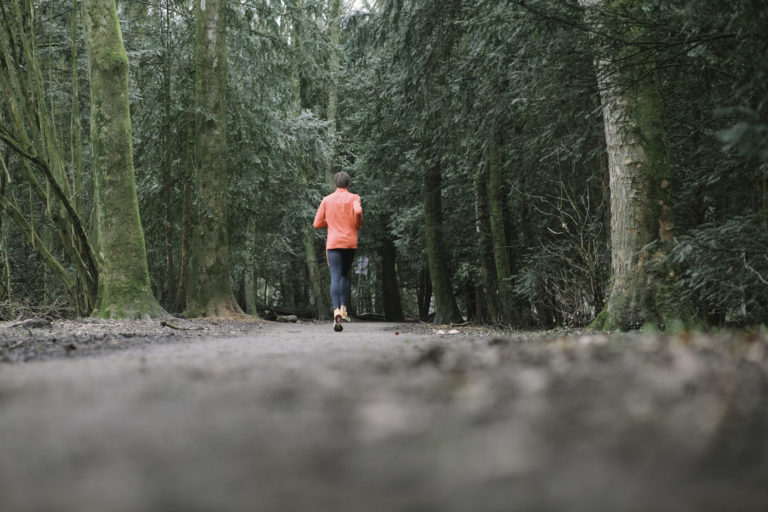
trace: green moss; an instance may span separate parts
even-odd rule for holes
[[[587,328],[597,330],[610,330],[606,326],[608,319],[608,313],[607,308],[604,307],[603,309],[589,325]]]
[[[131,141],[131,124],[128,100],[128,61],[123,42],[114,2],[87,0],[85,4],[91,92],[91,137],[93,148],[95,223],[96,237],[99,256],[98,269],[99,273],[97,297],[93,315],[105,318],[140,318],[148,316],[165,316],[165,312],[151,293],[146,256],[146,250],[136,193]]]
[[[655,322],[645,322],[641,328],[641,330],[644,334],[653,335],[651,334],[656,334],[660,332],[659,327]]]

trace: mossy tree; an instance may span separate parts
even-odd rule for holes
[[[682,300],[676,300],[668,272],[660,271],[653,263],[659,260],[664,243],[671,241],[674,231],[672,208],[670,159],[663,117],[663,106],[654,59],[630,43],[596,39],[595,63],[601,100],[609,170],[611,223],[610,229],[612,271],[611,289],[606,305],[591,326],[603,329],[631,329],[650,323],[661,327],[688,320]],[[600,15],[616,10],[641,8],[623,1],[579,0],[585,9],[587,22],[601,29]],[[642,35],[642,28],[633,28],[624,34],[635,39]],[[655,242],[656,249],[648,249]]]
[[[227,0],[198,0],[195,5],[196,18],[195,37],[195,101],[196,109],[195,132],[195,164],[193,177],[196,195],[194,210],[194,223],[190,241],[191,253],[186,315],[191,316],[217,317],[239,316],[244,314],[234,298],[229,270],[229,254],[227,224],[227,175],[226,87],[227,65],[226,24]]]
[[[488,168],[487,196],[488,204],[487,211],[490,225],[491,243],[496,272],[496,281],[498,285],[498,314],[497,321],[508,324],[515,322],[515,299],[513,291],[513,284],[512,267],[506,231],[504,208],[504,180],[500,152],[501,142],[494,126],[494,133],[491,137],[488,152]]]
[[[133,161],[128,79],[129,64],[120,29],[114,0],[86,0],[83,5],[85,29],[87,42],[91,97],[91,135],[94,181],[94,223],[98,265],[98,287],[94,315],[106,318],[147,318],[167,315],[151,292],[147,263],[145,244],[137,200]]]
[[[314,300],[315,314],[319,320],[331,320],[331,304],[329,300],[328,288],[324,284],[319,261],[315,245],[315,231],[309,222],[301,232],[301,239],[307,271]],[[304,0],[295,0],[292,6],[296,14],[290,26],[290,37],[293,61],[291,78],[293,97],[291,115],[297,118],[301,116],[305,101],[302,92],[302,81],[308,81],[302,74],[300,58],[304,49],[304,36],[302,22],[302,12],[305,8]],[[303,187],[307,187],[313,170],[306,162],[306,158],[300,157],[297,164],[298,182]],[[329,95],[328,113],[329,117],[329,138],[335,138],[336,97],[333,93]],[[325,171],[326,179],[332,183],[333,173],[330,159],[328,158]]]
[[[435,303],[435,314],[434,323],[439,324],[459,323],[463,320],[455,299],[449,263],[449,253],[446,248],[443,217],[442,194],[442,172],[439,161],[424,164],[423,177],[424,215],[426,238],[426,250]]]

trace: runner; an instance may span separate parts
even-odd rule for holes
[[[358,232],[362,223],[362,213],[361,200],[359,196],[348,191],[352,179],[346,172],[340,172],[334,175],[335,192],[327,196],[322,200],[313,223],[314,229],[328,228],[326,248],[326,254],[331,276],[330,290],[334,309],[334,330],[338,332],[343,330],[342,321],[350,321],[346,307],[350,302],[350,273],[358,239]]]

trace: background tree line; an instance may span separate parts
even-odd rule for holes
[[[329,313],[322,237],[308,227],[334,172],[347,169],[364,201],[365,218],[358,258],[369,262],[353,280],[357,312],[376,312],[389,318],[418,317],[442,323],[471,320],[525,327],[591,324],[604,328],[764,323],[768,312],[768,93],[766,89],[768,16],[761,1],[626,0],[512,1],[484,0],[388,0],[352,3],[335,0],[287,0],[209,1],[204,13],[195,1],[13,0],[2,4],[0,137],[2,229],[2,315],[7,318],[37,307],[72,315],[98,312],[99,285],[115,273],[105,263],[123,267],[121,250],[110,256],[100,251],[110,233],[123,240],[124,224],[105,229],[100,208],[98,117],[88,43],[89,4],[114,5],[126,52],[135,188],[151,291],[163,311],[215,316],[272,306],[325,318]],[[129,309],[128,316],[162,314],[155,306]]]

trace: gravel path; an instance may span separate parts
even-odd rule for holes
[[[90,356],[0,365],[0,511],[209,511],[213,510],[338,511],[476,511],[723,510],[764,512],[768,507],[768,346],[764,335],[727,334],[689,338],[632,335],[528,336],[495,337],[464,333],[451,336],[384,324],[354,323],[337,335],[326,324],[264,324],[232,337],[189,336],[162,343],[136,343],[124,349]]]

